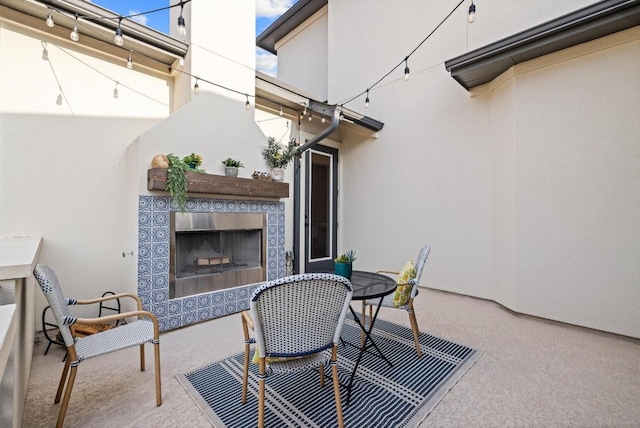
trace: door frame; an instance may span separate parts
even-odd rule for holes
[[[333,260],[337,255],[338,202],[338,149],[318,144],[305,152],[305,197],[304,220],[304,262],[305,272],[317,272],[333,270]],[[311,236],[310,225],[311,217],[310,208],[313,195],[311,191],[312,183],[311,175],[312,171],[311,159],[312,153],[328,156],[331,158],[330,164],[331,168],[330,175],[330,218],[328,222],[331,230],[329,235],[331,240],[329,256],[316,260],[311,260]]]

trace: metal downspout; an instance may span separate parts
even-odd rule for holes
[[[294,235],[293,250],[294,254],[293,269],[293,274],[300,273],[300,259],[303,252],[298,250],[300,249],[300,229],[301,203],[300,199],[301,187],[301,158],[303,153],[316,145],[321,141],[326,138],[338,128],[339,122],[340,112],[334,107],[331,115],[332,119],[328,127],[313,138],[300,147],[298,154],[294,159],[294,190],[293,194],[294,200]]]

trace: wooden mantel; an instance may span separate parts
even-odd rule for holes
[[[187,180],[187,189],[189,193],[195,193],[263,198],[289,198],[289,184],[287,183],[264,180],[230,177],[220,175],[186,172]],[[157,190],[166,191],[167,177],[167,169],[161,168],[153,168],[148,170],[148,190]]]

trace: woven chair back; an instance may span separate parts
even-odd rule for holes
[[[68,307],[68,301],[64,296],[60,287],[58,279],[55,273],[49,266],[38,264],[34,269],[34,275],[38,282],[46,298],[54,316],[61,335],[67,347],[74,345],[74,340],[69,327],[73,322],[75,318],[71,316]]]
[[[291,276],[268,282],[259,287],[253,294],[250,301],[251,312],[255,328],[257,348],[260,356],[279,357],[310,355],[331,347],[339,341],[341,331],[352,296],[351,284],[346,278],[331,274],[312,273]]]
[[[422,273],[428,257],[432,248],[428,245],[424,245],[421,249],[416,260],[416,276],[414,280],[415,282],[415,286],[413,286],[410,297],[413,298],[417,295],[418,287]]]

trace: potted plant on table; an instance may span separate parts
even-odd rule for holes
[[[238,160],[229,157],[228,159],[222,161],[222,164],[225,165],[225,175],[231,177],[237,177],[238,173],[238,168],[244,167],[243,163]]]
[[[353,263],[356,259],[356,254],[354,250],[349,250],[334,259],[334,266],[335,274],[345,277],[348,279],[350,279],[352,275],[352,267]]]
[[[284,177],[284,170],[291,160],[295,157],[298,152],[298,147],[295,138],[290,140],[286,148],[277,142],[274,137],[269,137],[267,146],[262,153],[267,164],[271,169],[272,181],[283,181]]]

